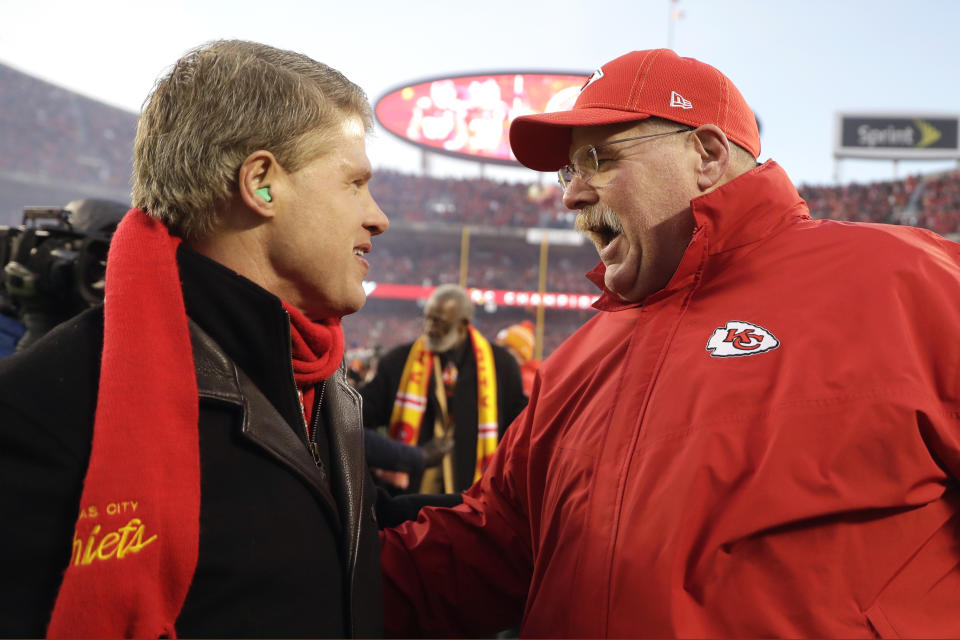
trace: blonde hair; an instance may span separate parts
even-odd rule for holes
[[[235,194],[238,169],[251,152],[262,149],[270,151],[285,170],[295,171],[320,154],[347,118],[360,118],[367,133],[372,129],[373,116],[365,93],[339,72],[304,55],[253,42],[226,40],[210,42],[187,53],[159,80],[145,102],[138,124],[134,147],[133,204],[167,225],[171,232],[187,240],[205,237],[215,228],[217,211]]]

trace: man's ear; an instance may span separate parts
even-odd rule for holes
[[[721,129],[713,124],[699,126],[694,132],[694,139],[699,159],[697,170],[697,184],[701,190],[706,191],[722,183],[731,159],[730,143]]]
[[[270,187],[280,176],[282,169],[276,159],[271,152],[264,150],[257,150],[250,154],[241,165],[238,171],[238,194],[248,209],[265,218],[271,218],[276,214],[274,192]]]

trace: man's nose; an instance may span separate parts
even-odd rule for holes
[[[364,226],[372,236],[381,234],[387,230],[390,224],[389,219],[376,202],[371,195],[370,201],[367,207],[367,214]]]
[[[564,205],[569,209],[574,210],[578,210],[598,202],[598,196],[596,190],[591,187],[586,180],[578,176],[573,176],[571,180],[567,185],[564,191],[562,200]]]

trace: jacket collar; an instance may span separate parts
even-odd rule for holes
[[[287,465],[306,481],[321,498],[334,516],[339,517],[337,505],[326,487],[325,479],[298,435],[294,432],[244,371],[238,368],[217,343],[192,319],[189,324],[199,397],[237,405],[240,409],[241,431],[246,438],[256,443]],[[333,378],[343,378],[342,367]]]
[[[808,209],[784,170],[775,161],[769,161],[710,192],[691,201],[691,208],[696,224],[691,242],[682,259],[677,271],[665,288],[640,301],[625,302],[604,286],[605,267],[601,261],[586,277],[603,291],[593,307],[603,311],[616,311],[648,304],[688,284],[691,277],[699,270],[702,260],[695,248],[705,242],[707,255],[712,256],[757,242],[802,219],[809,218]]]
[[[189,249],[181,248],[178,254],[185,301],[188,311],[199,396],[239,405],[241,409],[242,433],[295,471],[318,493],[342,527],[345,557],[351,577],[358,560],[358,549],[361,529],[374,523],[363,514],[363,493],[367,475],[365,463],[360,398],[347,382],[344,361],[327,382],[322,410],[330,441],[332,482],[327,483],[292,425],[302,423],[302,416],[296,395],[290,353],[289,319],[279,299],[245,278]],[[289,398],[296,404],[285,413],[281,409]]]
[[[281,300],[256,284],[217,262],[181,245],[177,255],[185,304],[188,316],[210,335],[239,369],[245,372],[256,386],[290,425],[300,425],[303,419],[293,380],[289,317],[283,308]]]

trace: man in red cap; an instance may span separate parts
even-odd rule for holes
[[[595,241],[602,263],[589,275],[602,290],[597,313],[542,365],[528,407],[509,430],[486,474],[455,509],[422,512],[420,520],[383,533],[387,632],[403,635],[480,633],[521,623],[521,635],[551,637],[869,637],[873,636],[958,637],[956,606],[960,585],[960,339],[960,247],[922,229],[812,220],[786,173],[773,160],[757,165],[760,143],[755,117],[731,81],[710,65],[664,50],[637,51],[608,62],[589,79],[571,111],[517,118],[510,131],[516,158],[534,170],[559,170],[566,206],[579,211],[577,225]]]

